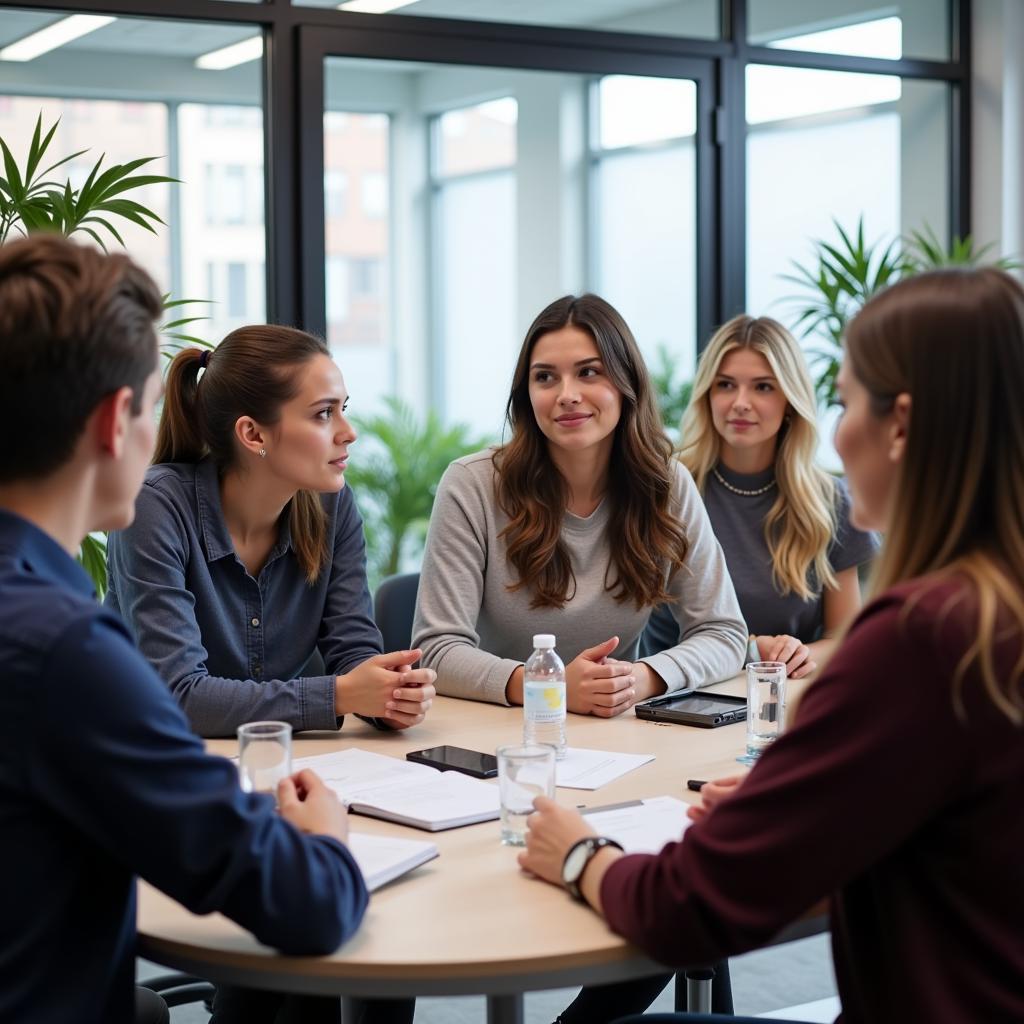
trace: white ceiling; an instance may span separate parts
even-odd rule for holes
[[[609,0],[419,0],[396,13],[425,16],[501,20],[539,25],[586,25],[660,8],[677,10],[692,6],[706,6],[707,0]],[[71,51],[107,52],[190,58],[251,36],[258,30],[253,26],[132,18],[119,18],[112,23],[66,45],[63,49]],[[0,46],[16,41],[62,18],[62,14],[5,9],[0,20]],[[312,0],[304,6],[337,7],[338,0]]]

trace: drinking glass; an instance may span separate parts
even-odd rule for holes
[[[498,747],[497,751],[501,812],[501,841],[503,845],[526,846],[527,819],[533,811],[533,799],[541,794],[553,798],[555,793],[556,751],[554,746],[544,745],[519,744]]]
[[[241,788],[246,792],[264,792],[276,797],[277,783],[291,774],[292,729],[288,723],[273,721],[245,723],[237,729],[239,744],[239,772]]]
[[[766,748],[777,738],[783,727],[785,712],[785,698],[786,668],[785,663],[760,661],[747,664],[747,697],[748,703],[746,721],[746,753],[737,759],[741,763],[754,764]]]

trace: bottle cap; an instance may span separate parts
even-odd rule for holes
[[[535,649],[554,649],[556,640],[555,635],[551,634],[538,634],[533,636],[533,645]]]

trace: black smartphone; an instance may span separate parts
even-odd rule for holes
[[[745,721],[747,712],[746,698],[730,695],[698,692],[691,692],[654,699],[634,706],[637,718],[712,728],[737,722]]]
[[[448,770],[457,771],[478,778],[492,778],[497,776],[498,770],[497,759],[495,755],[448,745],[435,747],[408,753],[405,758],[410,761],[427,765],[444,771]]]

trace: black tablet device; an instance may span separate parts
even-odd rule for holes
[[[635,705],[635,713],[638,718],[662,722],[669,722],[709,728],[745,721],[747,710],[746,698],[722,694],[691,691],[654,699]]]

